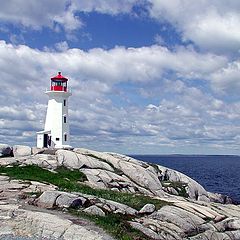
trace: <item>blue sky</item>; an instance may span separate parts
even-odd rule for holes
[[[239,154],[240,134],[240,73],[240,29],[240,3],[236,0],[202,0],[198,1],[184,0],[161,1],[157,0],[70,0],[34,1],[11,0],[1,3],[0,18],[0,74],[1,78],[0,99],[0,128],[1,142],[12,144],[25,144],[34,146],[36,142],[36,131],[43,130],[47,104],[47,96],[43,93],[49,85],[50,78],[60,70],[69,80],[73,93],[69,103],[71,142],[74,147],[84,147],[104,151],[114,151],[123,153],[154,154],[182,153],[191,154]]]

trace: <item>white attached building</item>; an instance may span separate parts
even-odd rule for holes
[[[67,83],[68,79],[62,76],[60,71],[57,76],[51,78],[51,89],[45,92],[49,98],[46,118],[44,131],[37,132],[37,147],[40,148],[46,147],[47,148],[71,148],[70,143],[69,123],[68,114],[68,97],[72,95],[68,90]]]

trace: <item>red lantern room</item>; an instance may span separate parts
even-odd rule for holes
[[[68,79],[61,75],[61,72],[58,72],[58,75],[54,77],[51,78],[51,91],[62,91],[67,92],[67,83]]]

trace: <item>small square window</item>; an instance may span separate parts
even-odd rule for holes
[[[56,141],[59,141],[60,139],[61,138],[56,138]]]

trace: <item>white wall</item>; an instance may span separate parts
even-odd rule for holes
[[[70,136],[69,129],[68,108],[68,97],[72,94],[68,92],[56,91],[47,91],[46,93],[49,97],[48,106],[45,124],[45,131],[51,131],[52,148],[53,147],[59,148],[66,147],[70,147]],[[67,135],[67,140],[65,143],[64,138],[64,133],[68,134]],[[67,123],[64,123],[64,115],[66,115],[67,119]],[[64,106],[64,98],[66,101],[66,106]],[[59,138],[59,141],[56,141],[56,138]]]

